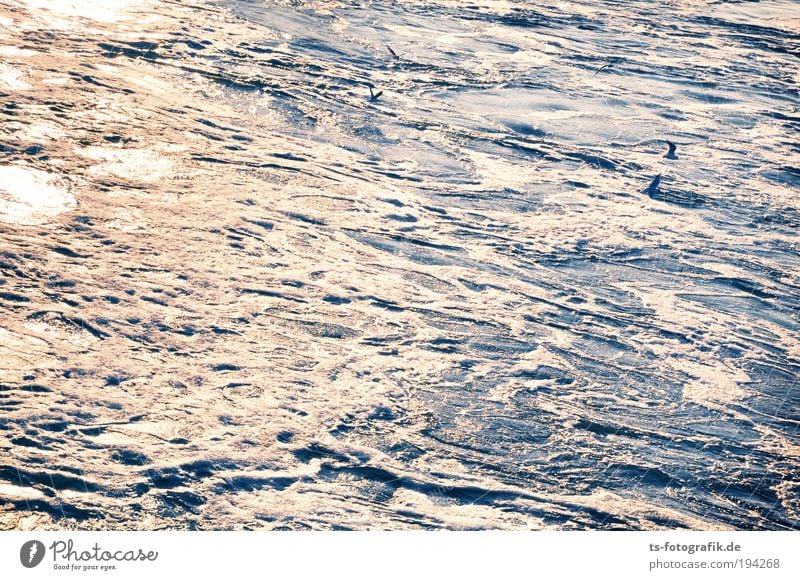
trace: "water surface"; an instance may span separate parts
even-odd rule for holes
[[[800,20],[795,2],[527,2],[240,0],[223,2],[2,0],[0,15],[0,527],[11,529],[392,529],[415,528],[478,529],[791,529],[800,519],[799,267],[800,119]],[[677,159],[668,159],[666,140],[677,144]]]

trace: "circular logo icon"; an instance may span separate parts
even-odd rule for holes
[[[27,568],[33,568],[40,564],[45,555],[45,547],[43,543],[37,540],[30,540],[23,544],[20,550],[20,560],[23,566]]]

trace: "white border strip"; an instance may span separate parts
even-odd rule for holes
[[[339,532],[30,532],[0,532],[0,577],[5,578],[193,578],[322,578],[329,580],[416,578],[424,579],[565,578],[579,577],[624,579],[669,578],[800,578],[800,532]],[[28,569],[21,563],[37,540],[47,549],[38,565]]]

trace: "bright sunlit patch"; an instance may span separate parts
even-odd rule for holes
[[[24,74],[18,70],[8,65],[0,63],[0,88],[3,88],[11,90],[27,90],[32,87],[24,80]]]
[[[46,84],[63,86],[69,84],[69,78],[65,76],[53,76],[55,77],[50,77],[42,79],[42,83]]]
[[[39,500],[47,498],[44,493],[36,489],[29,487],[23,487],[7,484],[0,484],[0,498],[3,498],[15,500]]]
[[[35,10],[46,10],[59,17],[81,17],[103,22],[115,22],[133,16],[132,11],[144,3],[140,0],[24,0],[28,7]]]
[[[23,139],[34,142],[40,142],[53,140],[63,138],[65,134],[62,128],[53,123],[46,122],[26,124],[13,122],[7,124],[6,127],[13,132],[17,138]]]
[[[710,361],[708,364],[700,364],[689,361],[680,361],[680,366],[691,377],[686,383],[683,390],[683,399],[709,408],[722,407],[743,398],[747,393],[741,385],[751,382],[750,377],[741,370],[730,369],[721,364]]]
[[[0,46],[0,56],[14,56],[25,57],[32,56],[38,54],[38,51],[27,49],[22,49],[18,47],[14,46]]]
[[[172,161],[151,150],[143,149],[125,149],[94,147],[88,147],[80,151],[83,155],[100,162],[89,171],[97,175],[110,175],[126,179],[132,179],[142,181],[154,181],[170,173],[173,166]]]
[[[25,224],[40,223],[62,212],[67,211],[75,207],[76,203],[75,199],[66,189],[59,185],[53,176],[43,171],[17,166],[6,165],[0,167],[0,221],[8,223]]]

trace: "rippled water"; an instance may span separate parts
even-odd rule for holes
[[[800,169],[800,15],[794,1],[704,2],[339,1],[1,0],[0,15],[0,526],[6,528],[325,528],[797,528],[800,517],[799,269]],[[666,157],[668,140],[677,144],[676,159]]]

